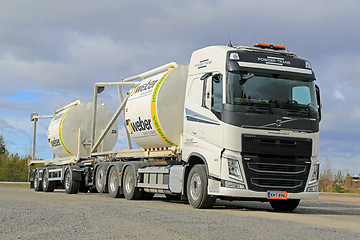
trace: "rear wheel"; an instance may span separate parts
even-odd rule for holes
[[[141,199],[143,195],[143,191],[139,191],[141,190],[135,186],[136,182],[136,177],[134,174],[134,172],[133,167],[129,166],[125,169],[124,173],[123,186],[123,190],[125,198],[129,200],[134,200]]]
[[[122,189],[119,185],[119,173],[117,172],[116,167],[112,167],[110,170],[108,178],[108,187],[109,195],[114,198],[116,198],[123,197]]]
[[[49,181],[48,171],[44,170],[43,173],[43,179],[42,184],[44,193],[45,192],[53,192],[55,188],[55,181]]]
[[[42,191],[42,181],[40,179],[40,173],[37,169],[37,171],[35,171],[34,176],[34,190],[37,191]]]
[[[107,192],[106,185],[106,180],[105,169],[102,165],[98,166],[98,167],[96,171],[95,178],[95,182],[96,188],[99,193],[102,193]]]
[[[188,178],[187,185],[187,194],[189,202],[194,208],[211,208],[214,204],[216,200],[216,197],[209,196],[207,193],[207,189],[208,181],[206,172],[205,167],[206,166],[202,164],[198,164],[193,167],[190,171]]]
[[[65,176],[65,183],[64,181],[65,192],[68,194],[74,194],[78,193],[80,186],[80,182],[73,179],[73,175],[71,171],[72,170],[67,170]]]
[[[300,200],[298,199],[288,199],[286,200],[270,200],[270,204],[274,210],[274,211],[281,212],[290,212],[296,209],[300,202]]]

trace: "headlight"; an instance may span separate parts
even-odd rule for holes
[[[318,163],[315,163],[313,171],[311,177],[309,184],[310,185],[315,183],[318,182],[319,178],[319,170],[320,162],[316,162]]]
[[[229,177],[240,181],[243,182],[243,178],[241,173],[240,166],[238,160],[232,159],[227,159],[228,161],[228,165]]]

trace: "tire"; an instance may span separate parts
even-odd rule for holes
[[[289,199],[287,200],[270,200],[270,204],[274,210],[274,211],[279,212],[290,212],[296,209],[300,202],[300,200],[298,199]]]
[[[42,191],[42,189],[43,185],[41,180],[40,179],[40,173],[37,169],[37,171],[35,171],[34,176],[34,190],[37,191]]]
[[[97,169],[96,171],[95,178],[95,185],[98,193],[103,193],[107,192],[106,184],[106,180],[105,169],[104,167],[100,165]]]
[[[140,191],[140,189],[136,187],[135,186],[136,180],[136,176],[134,175],[134,171],[132,166],[128,166],[125,170],[124,172],[123,185],[122,183],[123,188],[123,192],[126,199],[131,200],[137,200],[142,198],[143,196],[143,191]]]
[[[119,185],[119,174],[115,167],[111,167],[108,177],[108,189],[109,195],[113,198],[117,198],[124,197],[123,192],[122,194],[122,189]]]
[[[190,171],[187,182],[187,195],[190,205],[194,207],[199,209],[210,208],[213,206],[216,200],[216,197],[209,196],[207,193],[208,180],[205,168],[205,165],[201,164],[198,164],[193,167]]]
[[[55,181],[49,181],[48,171],[44,170],[43,173],[43,177],[42,184],[44,193],[45,192],[53,192],[55,188],[55,183],[56,185]]]
[[[65,192],[68,194],[77,194],[79,190],[80,186],[80,182],[73,179],[73,175],[71,171],[72,170],[67,170],[65,175],[65,179],[64,184]]]

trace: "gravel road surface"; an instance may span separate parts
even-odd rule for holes
[[[297,209],[291,213],[274,213],[268,203],[233,201],[217,201],[214,209],[204,210],[194,209],[186,203],[178,201],[168,201],[162,195],[156,196],[153,200],[129,201],[125,199],[112,199],[105,194],[81,193],[74,195],[66,195],[63,190],[56,190],[52,193],[35,192],[34,190],[22,187],[0,187],[0,239],[145,239],[313,239],[360,239],[360,197],[322,196],[316,201],[302,201]]]

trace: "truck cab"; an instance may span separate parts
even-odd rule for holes
[[[182,159],[190,166],[200,163],[204,165],[207,176],[206,184],[208,197],[255,199],[269,202],[277,210],[294,210],[301,199],[317,199],[318,192],[319,163],[317,159],[318,153],[319,125],[321,114],[320,92],[315,83],[315,75],[308,61],[298,57],[293,53],[285,51],[285,47],[259,43],[251,47],[214,46],[201,49],[193,53],[189,66],[185,97],[183,134],[182,143]],[[196,193],[199,184],[194,181],[187,190]]]

